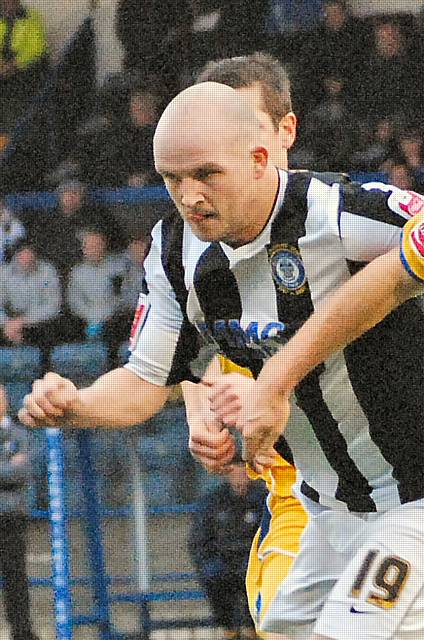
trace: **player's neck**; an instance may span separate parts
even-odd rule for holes
[[[252,242],[261,234],[267,225],[273,213],[278,196],[280,180],[278,170],[274,167],[270,167],[267,175],[263,177],[260,187],[258,187],[254,200],[250,203],[249,210],[250,215],[245,219],[250,221],[245,223],[243,228],[238,238],[233,240],[225,240],[226,244],[234,249]]]

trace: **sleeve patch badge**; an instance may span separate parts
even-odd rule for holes
[[[399,206],[401,210],[405,213],[411,218],[419,214],[420,213],[424,212],[424,197],[418,193],[411,191],[406,192],[409,196],[409,201],[399,201]]]

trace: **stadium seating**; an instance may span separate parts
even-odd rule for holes
[[[39,349],[35,347],[25,346],[17,347],[4,347],[0,348],[0,383],[23,382],[31,382],[42,374],[41,361],[41,353]]]
[[[12,417],[16,417],[17,414],[22,405],[24,397],[31,391],[32,386],[32,382],[25,382],[19,381],[17,382],[9,382],[5,383],[6,392],[9,400],[9,411]]]
[[[74,381],[89,381],[98,377],[106,372],[107,368],[107,351],[104,344],[100,342],[65,344],[54,347],[52,351],[50,360],[52,370],[61,375]]]

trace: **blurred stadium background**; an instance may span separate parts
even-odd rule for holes
[[[150,151],[151,135],[162,105],[189,83],[207,60],[265,49],[289,66],[293,82],[295,111],[300,115],[299,139],[290,159],[292,167],[350,171],[360,179],[374,176],[407,189],[423,189],[424,3],[416,0],[354,0],[345,3],[334,0],[263,0],[246,3],[242,0],[181,0],[177,17],[171,9],[172,1],[78,0],[24,0],[23,7],[37,11],[45,36],[45,45],[29,64],[16,101],[8,79],[1,76],[0,139],[1,252],[4,270],[12,256],[14,240],[8,237],[11,217],[18,222],[43,259],[53,259],[44,241],[43,228],[61,234],[60,193],[82,182],[88,193],[84,211],[106,210],[123,236],[122,253],[134,235],[145,237],[169,205],[155,175]],[[192,575],[186,542],[191,513],[183,505],[194,505],[202,493],[220,480],[205,474],[188,455],[184,407],[177,396],[158,417],[127,432],[114,431],[93,433],[93,454],[102,506],[110,511],[103,521],[104,545],[108,576],[121,576],[121,583],[110,586],[110,592],[137,592],[137,534],[133,519],[135,467],[150,510],[147,520],[147,562],[153,578],[149,590],[169,592],[169,601],[151,603],[151,619],[167,621],[171,629],[152,632],[151,638],[219,638],[218,630],[197,626],[176,630],[178,618],[210,618],[210,612]],[[51,346],[47,355],[36,344],[0,346],[0,382],[7,387],[13,416],[44,365],[85,384],[110,367],[101,327],[90,330],[87,324],[83,339]],[[52,570],[48,520],[47,447],[43,431],[31,434],[32,485],[28,565],[32,578],[49,578]],[[68,507],[72,512],[80,510],[84,500],[76,437],[72,432],[64,438]],[[56,637],[51,586],[32,586],[33,611],[36,629],[43,639]],[[85,576],[89,573],[82,519],[72,518],[70,529],[73,575]],[[141,638],[139,604],[121,602],[112,605],[113,622],[120,631]],[[92,600],[89,588],[79,585],[73,589],[75,611],[88,613]],[[338,152],[312,132],[329,119]],[[76,628],[74,638],[100,638],[94,627]],[[180,602],[175,593],[183,589],[199,598]],[[341,24],[328,18],[332,6],[339,12]],[[144,47],[136,50],[142,22]],[[126,341],[121,342],[118,359],[126,356]],[[0,622],[1,638],[7,639],[4,623]],[[379,88],[369,92],[379,75]],[[165,507],[173,507],[175,512],[163,513]]]

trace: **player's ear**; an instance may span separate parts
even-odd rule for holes
[[[255,146],[251,151],[251,157],[253,161],[255,173],[255,177],[258,178],[262,177],[268,165],[269,159],[269,153],[267,148],[263,146]]]
[[[288,112],[280,121],[279,126],[279,134],[281,138],[282,144],[283,149],[290,149],[293,145],[295,141],[296,137],[297,129],[297,119],[296,115],[292,112]]]

